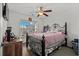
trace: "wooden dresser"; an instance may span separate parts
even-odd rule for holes
[[[22,56],[22,41],[13,41],[9,42],[4,42],[3,45],[3,56]]]

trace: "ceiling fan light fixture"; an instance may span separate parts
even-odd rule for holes
[[[43,16],[43,13],[41,12],[37,13],[41,16]]]
[[[47,16],[49,15],[45,12],[52,12],[52,10],[43,10],[43,7],[39,7],[37,10],[37,17],[41,16],[45,15],[43,16]]]

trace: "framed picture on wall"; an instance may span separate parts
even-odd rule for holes
[[[4,20],[8,21],[9,17],[9,12],[7,3],[2,3],[2,15],[4,19]]]

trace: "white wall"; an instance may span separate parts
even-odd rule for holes
[[[1,43],[2,42],[1,37],[1,3],[0,6],[0,52],[2,52]],[[0,53],[0,57],[2,54],[3,53]]]
[[[0,57],[2,54],[2,49],[1,44],[3,40],[3,36],[7,27],[7,21],[4,20],[2,16],[2,4],[0,2]]]
[[[19,25],[18,24],[21,19],[27,19],[28,16],[32,16],[33,19],[39,21],[37,22],[39,25],[39,29],[44,25],[48,24],[49,25],[50,25],[56,22],[62,24],[66,23],[65,22],[65,20],[68,24],[68,42],[70,46],[70,41],[74,39],[74,38],[79,36],[79,28],[78,24],[79,26],[78,20],[79,22],[79,16],[78,18],[79,14],[79,4],[70,4],[66,3],[68,4],[64,3],[66,4],[62,3],[58,4],[60,3],[55,4],[57,3],[43,4],[38,4],[40,3],[35,4],[31,3],[33,4],[24,3],[20,3],[22,4],[18,3],[17,4],[15,3],[10,3],[9,5],[8,3],[9,9],[9,19],[8,26],[12,26],[13,29],[12,29],[14,33],[18,36],[19,34]],[[46,9],[50,9],[54,10],[50,13],[48,13],[49,17],[44,17],[46,16],[42,17],[37,17],[39,18],[35,17],[35,13],[37,8],[41,6],[42,6]],[[32,14],[34,15],[31,15]]]

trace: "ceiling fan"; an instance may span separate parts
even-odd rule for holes
[[[37,10],[37,17],[41,16],[45,15],[43,16],[47,16],[49,15],[45,12],[52,12],[52,10],[43,10],[43,7],[39,7]]]

